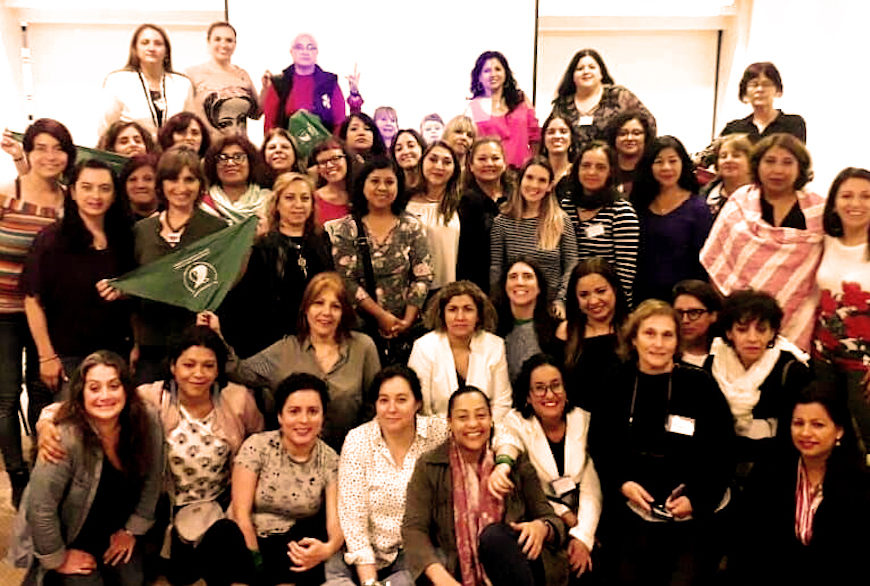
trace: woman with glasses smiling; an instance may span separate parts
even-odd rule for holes
[[[319,178],[319,188],[314,192],[315,204],[315,219],[322,224],[345,217],[350,211],[350,196],[349,191],[353,183],[352,179],[353,175],[349,163],[350,157],[342,142],[334,138],[328,138],[315,147],[311,155],[312,164],[316,165]]]
[[[593,547],[602,503],[601,486],[591,459],[586,450],[590,413],[574,405],[566,392],[562,369],[555,359],[545,354],[536,354],[524,363],[513,392],[513,409],[505,416],[504,426],[520,440],[537,474],[544,492],[554,509],[568,528],[567,554],[572,573],[578,576],[593,568],[590,553]],[[506,454],[506,448],[500,448],[495,472],[509,472],[516,454]]]
[[[205,210],[224,219],[231,225],[238,223],[255,214],[265,221],[265,207],[271,196],[271,191],[262,187],[263,179],[263,165],[261,156],[254,145],[241,135],[222,136],[207,152],[204,161],[204,170],[211,186],[202,204]]]

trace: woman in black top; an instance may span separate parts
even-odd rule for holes
[[[605,513],[603,541],[610,567],[604,571],[612,574],[608,584],[707,584],[718,562],[713,544],[715,535],[710,526],[714,513],[726,505],[732,466],[730,454],[733,432],[729,410],[713,379],[703,370],[675,361],[680,336],[677,317],[672,307],[660,300],[646,300],[628,317],[620,336],[620,353],[627,361],[608,382],[609,392],[591,422],[590,449],[602,482],[604,501],[611,503]]]
[[[490,234],[494,218],[499,214],[499,206],[507,201],[513,189],[513,185],[506,171],[507,167],[504,150],[501,140],[495,137],[478,138],[472,145],[467,156],[469,170],[458,209],[460,220],[460,235],[457,268],[457,280],[471,280],[485,292],[489,292],[490,252]]]
[[[87,160],[77,165],[69,197],[65,199],[63,219],[40,232],[33,244],[22,277],[28,323],[39,353],[41,379],[54,390],[68,377],[83,358],[95,350],[108,349],[125,355],[130,349],[130,314],[128,302],[117,300],[119,294],[105,284],[104,279],[116,277],[132,268],[132,234],[125,193],[115,189],[116,179],[108,165],[100,160]]]
[[[333,270],[334,266],[329,235],[314,221],[313,198],[313,185],[309,177],[296,173],[283,173],[274,182],[274,194],[267,216],[270,231],[255,242],[245,275],[221,306],[219,313],[225,336],[241,359],[251,356],[287,335],[295,333],[298,313],[304,290],[312,277],[321,272]]]

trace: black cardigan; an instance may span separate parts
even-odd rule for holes
[[[838,586],[867,584],[868,574],[866,567],[867,554],[870,550],[870,496],[867,476],[858,463],[845,455],[842,447],[835,447],[829,461],[823,485],[823,499],[814,517],[812,539],[806,547],[795,536],[795,492],[797,480],[798,453],[791,447],[781,450],[755,466],[749,478],[737,528],[736,551],[729,564],[735,584],[755,585],[782,584],[829,584]]]

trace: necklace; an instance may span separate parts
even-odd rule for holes
[[[175,245],[179,243],[181,238],[181,234],[189,223],[191,217],[189,217],[180,225],[177,228],[173,227],[169,219],[168,211],[162,213],[162,217],[163,221],[169,232],[164,238],[166,242],[172,245]]]

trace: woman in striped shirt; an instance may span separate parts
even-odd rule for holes
[[[609,145],[601,141],[593,141],[583,146],[579,153],[570,176],[566,179],[560,203],[572,221],[576,235],[579,261],[601,256],[614,268],[619,278],[619,283],[630,307],[637,264],[639,236],[639,225],[637,215],[631,203],[620,198],[614,183],[614,175],[616,168],[616,155]]]
[[[23,265],[32,241],[41,229],[53,223],[61,214],[66,191],[61,181],[71,173],[75,160],[76,152],[69,131],[59,122],[49,119],[39,119],[28,128],[23,139],[24,152],[29,164],[29,171],[14,180],[14,184],[0,192],[0,350],[0,446],[13,489],[13,503],[16,507],[27,481],[27,468],[23,460],[17,411],[22,381],[22,353],[27,347],[27,374],[30,423],[34,425],[42,407],[53,401],[50,391],[38,383],[40,362],[31,339],[24,313],[24,296],[19,286]],[[14,147],[11,136],[6,134],[1,145],[7,152]]]
[[[550,293],[548,301],[554,314],[560,317],[564,317],[564,304],[568,277],[577,259],[577,250],[575,236],[570,221],[564,211],[560,208],[552,191],[553,172],[549,163],[541,158],[534,158],[523,166],[519,173],[520,181],[519,188],[501,208],[501,213],[494,220],[490,239],[491,263],[490,274],[491,290],[495,290],[503,272],[520,256],[528,256],[539,264],[544,273]]]

